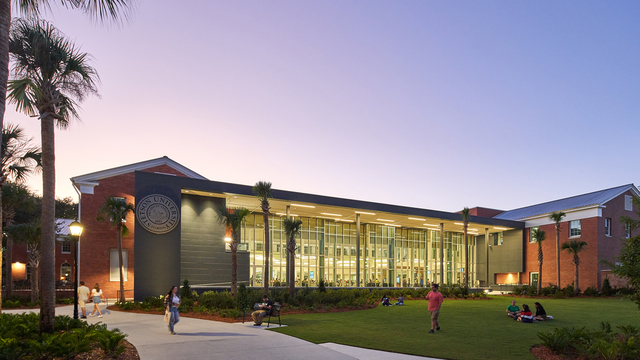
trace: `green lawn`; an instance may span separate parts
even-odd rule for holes
[[[529,352],[530,347],[538,343],[537,333],[550,331],[557,327],[598,327],[600,322],[608,321],[614,329],[619,325],[638,325],[640,321],[640,312],[635,304],[629,300],[588,298],[572,299],[531,299],[515,298],[519,306],[540,301],[550,315],[554,316],[555,320],[525,324],[513,321],[506,316],[505,311],[513,297],[496,297],[492,300],[444,300],[440,314],[441,331],[429,335],[430,321],[426,300],[405,301],[406,306],[378,307],[374,309],[339,313],[291,315],[282,317],[282,323],[290,326],[273,330],[316,343],[331,342],[367,348],[448,359],[536,359]]]

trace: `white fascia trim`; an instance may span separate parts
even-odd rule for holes
[[[155,159],[127,165],[91,173],[71,178],[71,181],[77,183],[89,181],[94,181],[115,176],[121,175],[139,170],[142,170],[162,165],[166,165],[171,167],[189,177],[198,179],[207,180],[206,178],[172,160],[167,157],[163,157]]]
[[[598,205],[592,205],[594,206],[585,207],[577,209],[569,210],[565,210],[566,216],[562,220],[562,222],[566,222],[570,221],[602,216],[602,207]],[[552,224],[556,223],[549,218],[551,212],[546,214],[540,215],[524,219],[520,219],[520,221],[525,221],[525,227],[528,228]]]
[[[82,195],[82,193],[89,194],[94,194],[94,187],[99,185],[99,182],[91,181],[75,181],[71,179],[73,185]]]

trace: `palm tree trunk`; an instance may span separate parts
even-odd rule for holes
[[[559,240],[560,234],[560,226],[558,222],[556,225],[556,246],[557,272],[557,287],[561,289],[560,263],[560,244]]]
[[[575,268],[574,287],[574,291],[575,295],[578,295],[580,291],[579,290],[579,265],[580,261],[578,257],[576,255],[574,260],[575,264]]]
[[[541,292],[542,282],[542,277],[543,253],[542,249],[541,244],[542,243],[538,242],[539,247],[538,252],[538,256],[539,262],[538,260],[539,266],[538,278],[537,289],[537,293],[539,296]]]
[[[55,305],[55,190],[55,153],[54,120],[52,116],[47,116],[41,119],[42,172],[43,180],[43,190],[41,220],[41,245],[42,249],[41,256],[41,264],[42,268],[41,277],[42,302],[40,308],[40,322],[39,329],[40,333],[52,333],[54,329]]]
[[[0,0],[0,129],[3,128],[3,121],[6,104],[6,95],[9,71],[9,37],[11,18],[11,0]],[[0,219],[2,219],[2,203],[1,190],[0,193]],[[2,313],[2,293],[0,290],[0,314]],[[4,174],[2,174],[2,179],[0,179],[0,184],[4,183]],[[0,253],[0,269],[2,269],[2,257]],[[2,276],[0,276],[0,289],[2,288]],[[2,233],[2,223],[0,220],[0,233]],[[0,143],[0,153],[2,151]]]
[[[39,275],[38,277],[39,267],[37,267],[31,266],[32,270],[31,281],[31,302],[35,304],[38,300],[38,283]]]
[[[269,289],[270,269],[270,263],[271,257],[270,246],[269,221],[268,204],[266,211],[264,205],[263,208],[264,233],[265,251],[265,262],[263,278],[263,291],[265,295],[268,294]]]
[[[237,294],[237,251],[239,240],[239,231],[232,231],[231,254],[232,269],[231,274],[231,295],[235,298]]]
[[[122,227],[121,222],[116,226],[117,233],[118,249],[119,266],[120,286],[120,295],[119,302],[123,303],[127,300],[125,299],[124,286],[124,271],[123,262],[122,239]]]
[[[288,247],[289,255],[289,264],[288,262],[289,268],[289,288],[290,296],[294,296],[295,292],[295,246],[293,243],[294,239],[289,239]]]
[[[469,278],[468,280],[469,273],[468,269],[469,265],[468,248],[468,240],[467,227],[465,224],[464,231],[464,244],[465,262],[464,281],[464,285],[467,289],[469,286]]]
[[[13,243],[13,239],[11,235],[7,234],[6,258],[6,262],[7,266],[6,271],[5,293],[7,298],[12,297],[12,287],[13,283],[12,272],[12,261]],[[6,224],[9,225],[11,224]]]

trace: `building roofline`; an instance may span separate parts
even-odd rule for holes
[[[446,220],[461,221],[460,214],[456,213],[434,210],[394,205],[373,202],[327,196],[276,189],[272,189],[272,195],[274,199],[318,204],[330,206],[344,207],[408,215],[421,216]],[[242,195],[254,196],[253,186],[220,182],[199,179],[179,178],[183,189],[206,191],[218,193],[228,193]],[[518,229],[524,229],[525,225],[524,221],[499,219],[489,217],[471,216],[469,221],[489,225],[503,226],[512,227]],[[168,176],[162,174],[142,172],[137,171],[135,177],[147,177]]]
[[[191,170],[166,156],[153,159],[121,166],[99,171],[77,176],[71,178],[72,183],[91,183],[102,179],[125,174],[128,173],[162,165],[167,165],[189,177],[202,180],[207,180],[205,177]]]

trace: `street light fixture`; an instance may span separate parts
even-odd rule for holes
[[[74,259],[74,313],[73,318],[78,320],[78,249],[79,239],[82,233],[83,229],[82,225],[77,221],[73,221],[69,226],[70,233],[71,237],[75,242]]]

